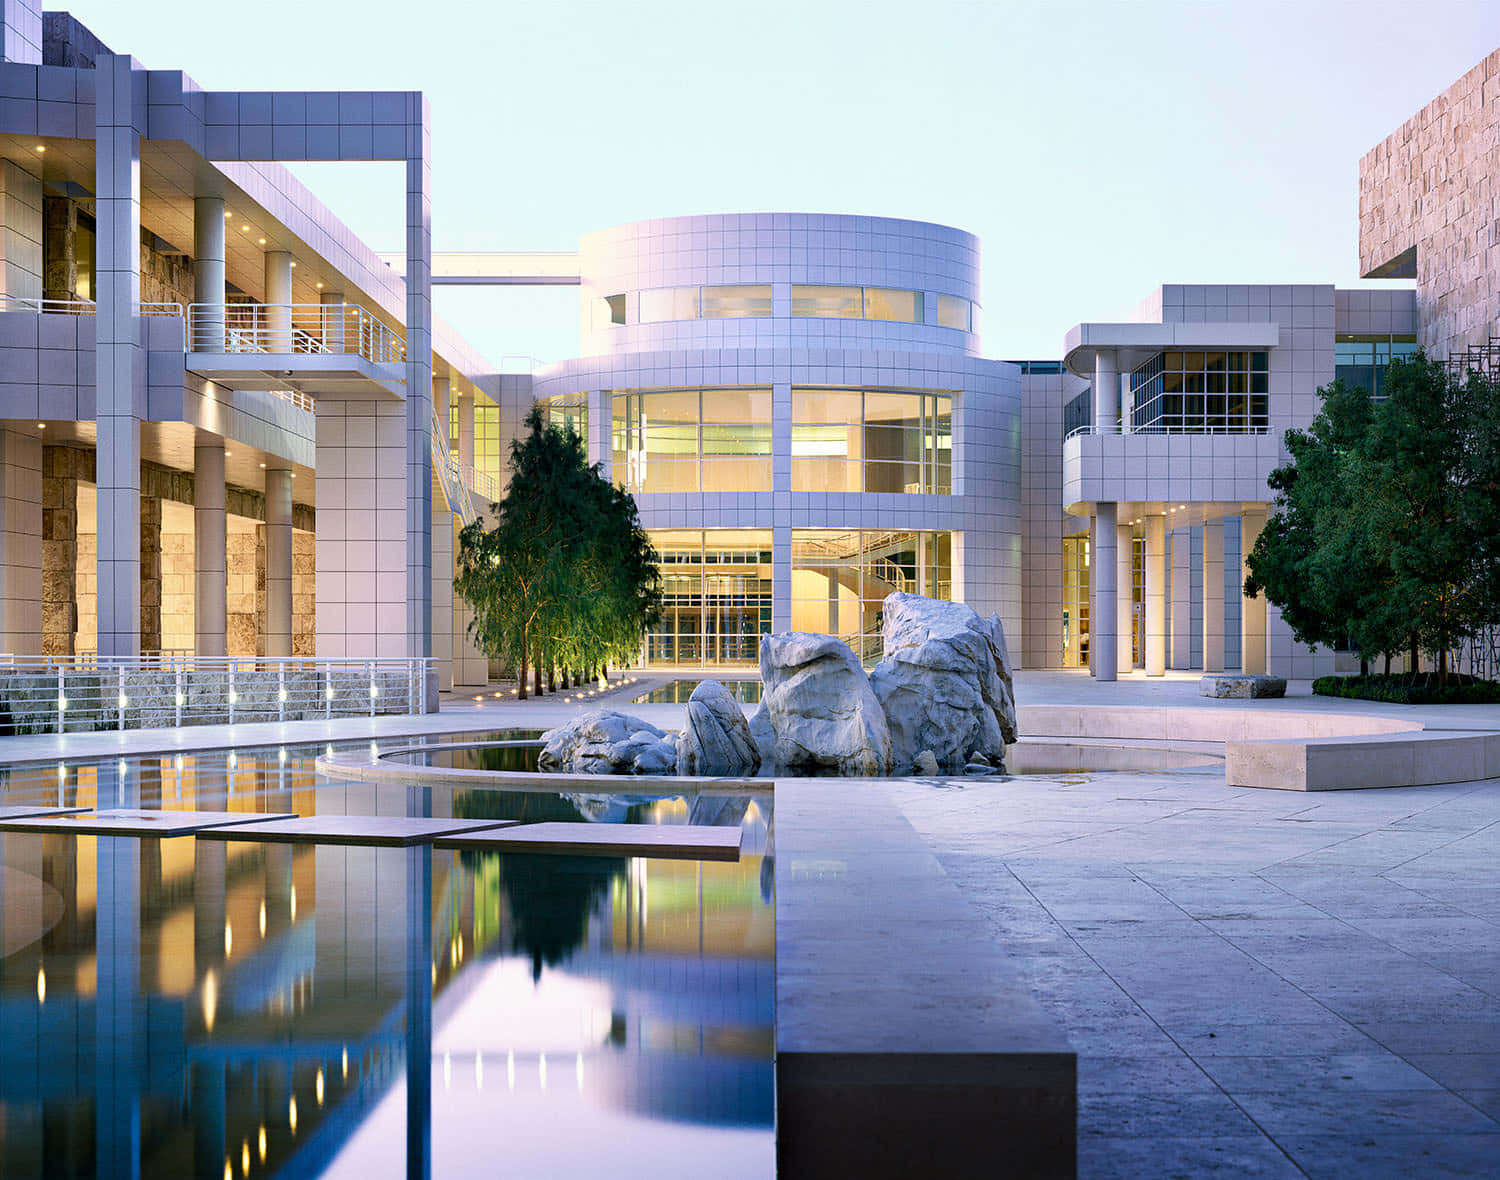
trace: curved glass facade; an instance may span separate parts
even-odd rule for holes
[[[665,603],[663,622],[645,638],[650,662],[687,665],[757,664],[761,637],[772,630],[772,532],[768,529],[734,529],[730,530],[653,530],[649,535],[660,557]]]

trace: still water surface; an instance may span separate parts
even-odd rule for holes
[[[571,1177],[771,1176],[772,1172],[772,903],[766,841],[770,798],[687,802],[679,798],[567,796],[324,781],[311,762],[324,748],[289,748],[9,771],[0,802],[375,815],[451,815],[605,822],[742,824],[746,853],[738,864],[160,839],[0,833],[0,1175],[182,1177],[468,1175]]]

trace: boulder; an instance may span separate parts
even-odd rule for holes
[[[694,689],[686,706],[686,722],[677,745],[676,773],[680,775],[726,776],[755,775],[761,767],[761,756],[739,704],[724,686],[716,681],[705,680]]]
[[[542,734],[543,748],[538,758],[538,770],[549,773],[619,774],[672,774],[677,764],[676,737],[632,715],[610,710],[597,710],[583,715],[564,726]]]
[[[1285,678],[1256,674],[1215,673],[1200,677],[1200,695],[1217,698],[1242,699],[1279,698],[1285,695],[1287,682]]]
[[[750,724],[751,734],[763,742],[767,731],[774,737],[772,762],[779,772],[815,775],[879,776],[889,774],[892,765],[891,742],[886,717],[856,654],[832,635],[791,632],[762,637],[760,663],[763,686],[763,702]]]
[[[934,776],[938,774],[940,769],[935,756],[931,750],[924,749],[917,754],[913,760],[912,770],[915,775],[922,776]]]
[[[891,738],[893,760],[897,766],[913,765],[917,753],[930,749],[943,772],[963,771],[975,752],[995,768],[1003,767],[1004,746],[1017,740],[1016,713],[1004,633],[998,615],[985,619],[966,605],[897,592],[884,601],[883,660],[870,672],[870,684],[884,710]]]

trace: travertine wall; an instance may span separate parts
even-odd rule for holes
[[[226,541],[227,572],[226,619],[227,653],[231,656],[255,656],[261,653],[263,628],[264,562],[263,525],[249,519],[230,514],[228,518]]]
[[[1359,263],[1362,276],[1411,275],[1405,259],[1395,268],[1389,266],[1414,247],[1422,345],[1440,359],[1500,334],[1500,52],[1498,48],[1361,159],[1359,169]]]

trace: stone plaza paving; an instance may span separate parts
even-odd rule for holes
[[[1313,795],[1225,787],[1221,771],[1201,772],[1089,774],[893,787],[893,796],[952,878],[978,907],[1045,1007],[1059,1020],[1078,1054],[1080,1177],[1500,1176],[1500,782]]]

